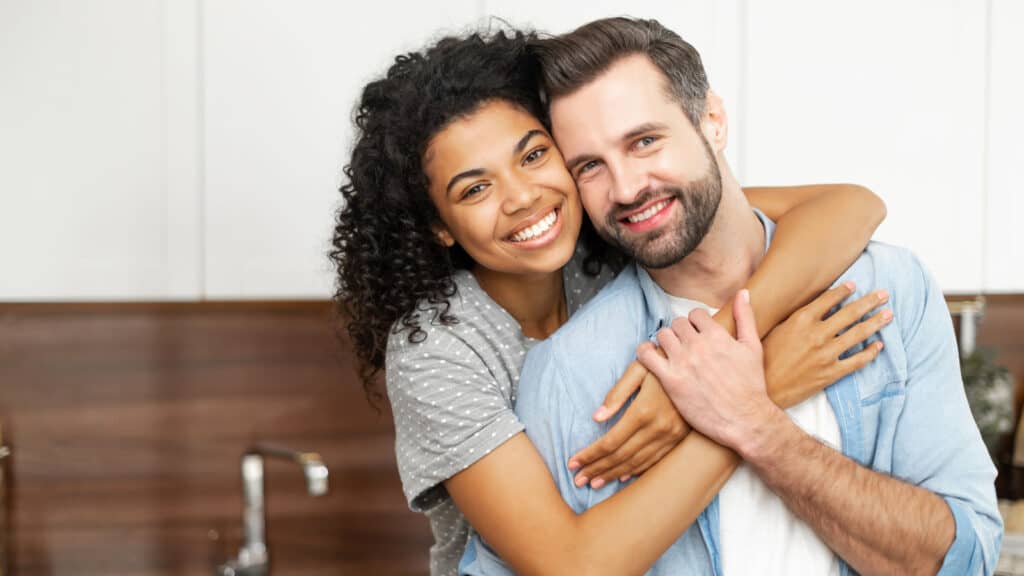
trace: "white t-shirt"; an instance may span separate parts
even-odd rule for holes
[[[818,575],[839,576],[838,558],[813,531],[810,527],[789,510],[785,505],[760,479],[746,463],[740,465],[719,493],[720,527],[720,547],[722,566],[725,575],[759,574],[763,576]],[[785,411],[803,430],[835,448],[840,449],[841,437],[837,420],[825,393],[821,392]],[[716,312],[702,303],[668,295],[674,316],[687,316],[692,309],[699,307]]]

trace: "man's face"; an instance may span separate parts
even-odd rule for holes
[[[667,78],[645,55],[633,55],[618,61],[593,81],[571,94],[553,101],[550,111],[554,136],[578,185],[581,199],[599,234],[647,268],[663,268],[677,263],[698,246],[710,227],[720,202],[722,182],[717,162],[703,134],[694,127],[686,115],[680,102],[670,95]]]

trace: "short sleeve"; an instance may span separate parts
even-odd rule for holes
[[[416,511],[429,510],[447,496],[443,483],[524,429],[513,411],[510,392],[505,391],[473,348],[449,327],[426,326],[426,339],[418,343],[410,343],[405,333],[393,334],[389,340],[386,369],[386,384],[395,424],[397,462],[405,494],[411,508]]]

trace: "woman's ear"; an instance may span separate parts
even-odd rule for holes
[[[433,232],[440,243],[447,248],[451,248],[455,243],[455,241],[451,234],[445,226],[441,224],[435,224],[433,227]]]
[[[720,153],[724,151],[728,141],[728,126],[727,117],[723,101],[715,92],[708,90],[705,100],[705,109],[701,125],[704,136],[714,151]]]

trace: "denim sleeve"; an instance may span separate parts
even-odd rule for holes
[[[568,470],[567,463],[570,456],[575,453],[573,438],[575,424],[579,417],[575,404],[566,387],[572,384],[557,354],[553,340],[549,339],[536,345],[529,353],[520,378],[516,412],[523,424],[527,435],[545,462],[564,500],[577,514],[587,510],[586,491],[576,489],[573,483],[573,473]]]
[[[908,254],[900,279],[892,288],[892,302],[907,354],[907,375],[905,405],[896,426],[893,456],[893,475],[927,489],[943,498],[951,510],[955,523],[955,538],[945,557],[939,575],[993,574],[1002,537],[1002,521],[997,506],[994,487],[996,472],[968,406],[959,367],[959,357],[948,309],[938,285],[915,257]]]

